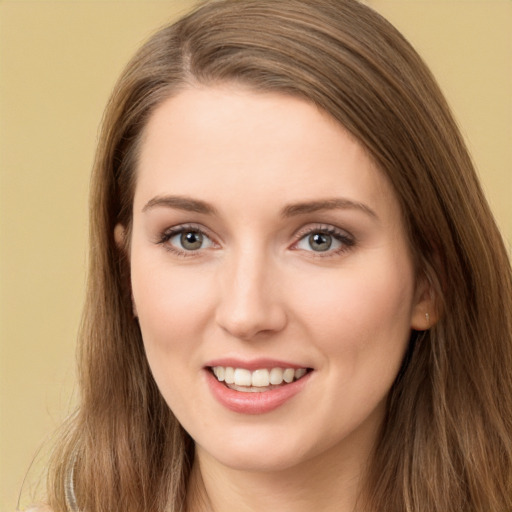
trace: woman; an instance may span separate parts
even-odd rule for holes
[[[132,60],[117,85],[107,111],[92,182],[90,277],[80,344],[81,405],[63,435],[50,469],[48,505],[54,510],[127,511],[299,510],[380,511],[508,511],[512,509],[511,431],[512,413],[512,277],[507,255],[458,130],[433,78],[413,49],[383,18],[353,0],[223,0],[209,3],[152,37]]]

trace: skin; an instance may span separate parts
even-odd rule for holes
[[[236,86],[189,88],[158,106],[145,129],[137,173],[130,247],[132,291],[148,360],[162,395],[197,445],[189,493],[189,510],[226,511],[236,503],[236,510],[354,511],[367,463],[385,412],[385,400],[400,367],[412,329],[428,329],[426,313],[432,310],[427,289],[416,277],[397,199],[390,184],[358,143],[338,123],[306,101],[274,93],[258,93]],[[312,370],[304,389],[281,406],[263,414],[242,414],[226,409],[213,396],[206,382],[206,363],[225,356],[248,361],[261,357],[283,360]],[[202,245],[195,251],[182,246],[181,233],[204,232]],[[329,249],[321,252],[308,236],[321,233],[333,242]],[[125,229],[118,225],[115,236],[121,242]]]

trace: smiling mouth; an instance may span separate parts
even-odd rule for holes
[[[217,366],[209,368],[218,381],[223,383],[230,389],[243,392],[265,392],[291,383],[300,379],[306,375],[311,369],[307,368],[282,368],[260,369],[252,371],[242,368]]]

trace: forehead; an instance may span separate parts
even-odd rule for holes
[[[281,94],[255,92],[235,86],[190,88],[163,102],[155,111],[146,126],[140,150],[135,193],[135,211],[152,197],[161,194],[179,194],[197,197],[209,202],[222,203],[229,200],[242,209],[247,209],[250,200],[258,204],[282,203],[315,199],[319,197],[343,196],[358,201],[372,202],[377,207],[387,201],[396,202],[391,186],[360,144],[338,123],[328,115],[306,100]]]

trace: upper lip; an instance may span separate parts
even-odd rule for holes
[[[309,366],[286,361],[269,358],[260,358],[248,360],[245,360],[233,358],[220,358],[209,361],[205,364],[205,367],[214,367],[219,366],[224,367],[241,368],[253,371],[260,369],[283,368],[291,368],[295,369],[304,368],[309,368]]]

